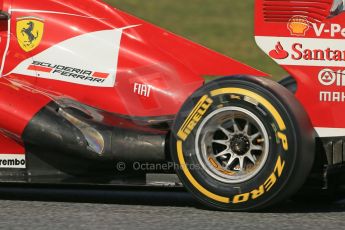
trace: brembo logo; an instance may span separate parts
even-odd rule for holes
[[[26,168],[26,165],[25,154],[13,154],[1,153],[0,156],[0,168],[18,168],[16,169]]]
[[[318,79],[320,83],[324,86],[345,86],[345,70],[339,70],[335,71],[331,69],[324,69],[322,70],[321,70],[318,76]]]

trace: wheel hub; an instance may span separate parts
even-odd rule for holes
[[[269,145],[268,133],[262,121],[253,113],[245,109],[238,107],[225,107],[214,111],[205,118],[199,127],[196,134],[196,151],[198,159],[201,165],[210,176],[224,183],[239,183],[253,178],[263,167],[268,157]]]
[[[237,134],[239,135],[233,135],[235,136],[231,138],[230,143],[230,149],[236,154],[241,156],[247,153],[250,149],[250,143],[249,138],[242,134]]]

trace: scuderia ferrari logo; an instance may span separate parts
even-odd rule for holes
[[[37,18],[33,17],[24,17],[20,18],[17,18],[16,29],[17,39],[20,46],[25,52],[29,52],[33,50],[37,47],[38,47],[42,39],[44,31],[44,20],[42,19]]]

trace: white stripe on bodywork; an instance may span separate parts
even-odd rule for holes
[[[6,58],[9,48],[11,39],[10,35],[11,27],[11,19],[8,19],[8,27],[7,38],[6,47],[4,52],[2,61],[1,65],[0,74],[0,79],[3,75],[3,72],[6,60]]]
[[[76,14],[72,14],[63,12],[53,11],[36,10],[30,9],[14,9],[10,8],[9,11],[10,16],[12,12],[37,13],[38,13],[57,14],[62,15],[72,16],[85,18],[98,19],[104,19],[102,18],[101,18],[86,16]],[[10,19],[8,21],[8,25],[7,42],[4,54],[3,53],[3,58],[0,69],[0,79],[3,75],[3,72],[5,64],[6,58],[8,51],[11,39],[10,40],[11,22],[11,16]]]
[[[99,87],[113,87],[115,83],[118,59],[122,34],[123,30],[134,27],[139,25],[134,25],[123,28],[93,32],[74,37],[57,44],[38,54],[25,60],[21,63],[5,76],[13,73],[40,78],[49,79],[68,82],[78,84]],[[93,82],[67,76],[63,76],[59,74],[41,72],[38,74],[34,71],[28,69],[33,61],[49,63],[53,65],[59,65],[79,69],[105,73],[109,74],[109,77],[103,82]]]
[[[278,42],[280,42],[284,49],[289,53],[289,57],[285,59],[274,59],[278,64],[283,65],[309,66],[324,66],[322,67],[330,66],[337,67],[337,66],[341,67],[345,67],[345,61],[323,60],[303,60],[305,59],[298,60],[294,60],[292,57],[293,52],[292,48],[293,44],[298,43],[302,44],[304,49],[308,49],[313,50],[318,49],[325,50],[329,48],[333,50],[340,50],[345,51],[345,39],[333,39],[311,38],[303,38],[281,37],[260,36],[256,36],[255,39],[258,46],[267,54],[274,49]]]
[[[316,127],[315,129],[319,137],[341,137],[345,136],[345,128],[328,128],[320,127]]]
[[[86,18],[99,19],[103,19],[101,18],[93,17],[82,15],[68,13],[64,12],[52,11],[41,10],[27,9],[11,9],[10,12],[16,12],[33,13],[40,13],[55,14],[71,16]]]

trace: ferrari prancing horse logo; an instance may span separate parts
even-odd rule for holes
[[[33,50],[37,47],[38,47],[42,39],[44,31],[44,21],[41,19],[30,17],[25,17],[21,18],[17,19],[16,29],[18,42],[20,46],[24,51],[29,52]]]

